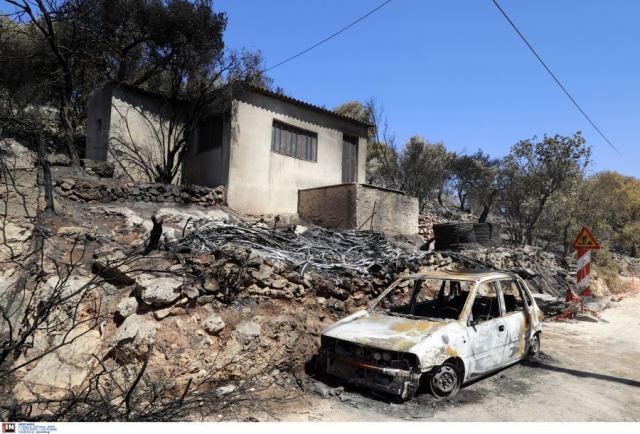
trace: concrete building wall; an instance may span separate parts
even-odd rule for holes
[[[88,102],[87,119],[86,144],[86,157],[90,159],[102,161],[107,160],[107,154],[111,116],[111,99],[112,95],[111,88],[102,88],[93,92]]]
[[[342,150],[344,133],[359,136],[358,163],[358,182],[365,182],[366,146],[366,130],[350,123],[257,93],[245,93],[233,102],[230,150],[230,160],[227,199],[230,207],[239,212],[251,214],[292,214],[298,211],[298,190],[342,183]],[[317,162],[307,161],[276,153],[271,151],[272,124],[274,119],[296,127],[315,132],[318,138],[317,153]]]
[[[412,235],[418,233],[418,220],[419,210],[417,198],[396,191],[358,184],[344,184],[332,186],[299,191],[299,199],[298,212],[301,217],[309,220],[316,224],[329,228],[373,230],[390,234],[397,234]]]
[[[356,184],[344,184],[303,190],[298,191],[298,212],[299,216],[321,226],[329,228],[348,229],[357,228],[357,218],[355,210],[356,198],[357,193]]]
[[[183,181],[187,184],[193,184],[211,187],[216,187],[222,185],[226,186],[228,182],[230,153],[231,131],[231,123],[230,116],[226,115],[223,127],[222,142],[221,147],[203,152],[199,152],[198,145],[200,132],[196,130],[194,139],[189,151],[184,160],[183,165]]]
[[[356,228],[368,229],[393,234],[401,234],[412,235],[418,233],[419,204],[417,198],[394,191],[366,185],[358,185],[356,196]],[[370,222],[373,215],[373,223]]]
[[[158,99],[142,93],[133,92],[124,88],[114,87],[112,91],[107,160],[115,163],[116,174],[130,177],[136,181],[149,182],[155,181],[150,174],[145,171],[143,167],[154,167],[163,164],[165,154],[181,134],[181,126],[176,121],[176,108],[167,106]],[[177,182],[180,182],[179,176]]]

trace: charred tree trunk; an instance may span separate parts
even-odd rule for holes
[[[44,189],[45,199],[45,211],[55,212],[53,194],[53,187],[50,168],[47,158],[47,149],[41,133],[37,133],[36,138],[38,149],[38,156],[39,162],[42,172],[42,181]]]
[[[153,223],[153,227],[150,234],[150,238],[148,243],[145,249],[144,253],[147,254],[154,250],[157,250],[162,233],[162,228],[163,220],[159,219],[154,215],[151,219]]]
[[[478,222],[481,223],[485,223],[488,217],[490,209],[490,206],[486,205],[484,205],[483,208],[481,215],[479,217]]]

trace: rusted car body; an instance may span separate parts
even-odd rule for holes
[[[405,400],[411,398],[422,382],[427,383],[433,394],[440,397],[454,395],[463,384],[473,379],[514,363],[539,350],[541,326],[543,316],[525,283],[516,274],[493,272],[465,272],[435,271],[405,276],[396,281],[365,309],[348,316],[324,330],[318,359],[319,367],[327,373],[351,383],[397,396]]]

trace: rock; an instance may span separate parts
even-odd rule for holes
[[[118,360],[127,361],[144,356],[154,342],[154,337],[156,332],[156,328],[155,324],[143,316],[137,315],[128,316],[118,329],[115,336],[115,355]]]
[[[591,314],[585,312],[585,313],[578,312],[575,317],[577,320],[582,321],[593,322],[595,323],[599,322],[599,319]]]
[[[189,299],[194,299],[198,298],[199,294],[199,290],[195,286],[187,285],[182,287],[182,294],[188,298]]]
[[[102,178],[109,178],[113,177],[115,169],[114,163],[106,161],[101,161],[86,159],[82,159],[80,164],[84,167],[85,171],[91,174],[94,174]]]
[[[295,225],[294,229],[294,233],[299,234],[301,234],[307,231],[308,229],[308,227],[301,225]]]
[[[70,166],[71,164],[71,160],[67,155],[61,154],[55,154],[49,153],[47,156],[47,162],[52,166]]]
[[[142,274],[136,278],[137,286],[136,290],[142,300],[146,303],[152,306],[164,306],[172,303],[182,296],[179,289],[183,284],[183,280],[179,278],[162,276],[163,277],[156,276],[149,274]]]
[[[215,296],[213,295],[205,295],[197,298],[197,303],[202,305],[203,304],[207,304],[212,302],[215,300]]]
[[[181,307],[173,307],[170,311],[170,315],[173,316],[187,315],[187,310]]]
[[[36,400],[34,394],[41,398],[56,400],[62,399],[77,391],[96,362],[94,355],[100,346],[100,334],[98,330],[92,330],[84,325],[79,325],[66,336],[64,345],[40,359],[35,367],[28,372],[14,389],[14,398],[20,401]],[[54,344],[59,346],[62,342],[60,336]]]
[[[223,330],[226,325],[221,317],[217,313],[213,313],[203,321],[202,325],[205,330],[208,333],[212,335],[217,335]]]
[[[335,289],[335,284],[331,281],[322,277],[316,276],[313,280],[313,285],[315,288],[317,296],[321,297],[328,298],[332,296]]]
[[[331,295],[335,298],[342,301],[346,301],[350,296],[349,292],[348,291],[344,289],[339,287],[335,287],[332,292]]]
[[[172,308],[173,307],[169,307],[167,308],[156,310],[153,314],[154,318],[157,320],[161,320],[167,317],[171,314]]]
[[[220,397],[226,395],[227,395],[233,392],[237,389],[237,386],[233,385],[228,385],[217,388],[214,393],[216,397]]]
[[[72,179],[63,179],[61,183],[60,184],[60,188],[65,191],[68,191],[73,189],[75,185],[75,181]]]
[[[116,312],[121,318],[125,319],[136,312],[138,305],[138,303],[135,297],[128,297],[121,300],[118,304],[116,308]]]
[[[272,267],[262,264],[259,270],[251,272],[252,277],[262,286],[269,286],[271,282],[271,276],[273,271]]]
[[[65,236],[73,236],[73,237],[87,234],[87,229],[81,227],[75,226],[64,226],[59,228],[56,232],[58,235]]]
[[[323,383],[319,382],[314,382],[311,387],[311,391],[322,397],[327,397],[329,396],[332,389],[331,387]]]
[[[203,286],[206,293],[214,293],[219,291],[220,286],[218,281],[214,278],[209,276],[206,279]]]
[[[289,282],[285,279],[280,278],[272,281],[270,286],[273,288],[278,289],[284,288],[288,283]]]
[[[244,344],[248,344],[249,343],[260,336],[261,332],[261,325],[254,321],[243,321],[236,326],[235,333],[238,339],[238,341]]]
[[[245,262],[248,258],[250,254],[250,249],[244,246],[233,243],[226,243],[219,248],[219,252],[238,263]]]

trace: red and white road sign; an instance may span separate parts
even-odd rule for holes
[[[587,297],[591,295],[590,288],[590,270],[591,250],[596,250],[600,248],[600,244],[599,243],[590,231],[587,226],[583,226],[578,235],[571,245],[572,248],[576,250],[577,256],[577,264],[576,281],[577,291],[580,296]]]

